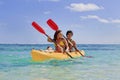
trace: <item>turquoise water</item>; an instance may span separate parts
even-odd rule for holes
[[[103,44],[100,45],[96,44],[85,44],[77,45],[79,49],[81,49],[85,50],[86,54],[86,56],[93,56],[93,58],[89,58],[83,57],[80,58],[67,60],[63,61],[59,61],[55,60],[43,62],[39,63],[40,62],[32,62],[30,53],[32,48],[39,49],[47,49],[45,48],[49,45],[47,44],[46,45],[38,44],[40,45],[26,44],[0,44],[0,80],[120,80],[120,45],[110,44],[107,45]],[[53,47],[54,46],[49,44],[51,46]]]

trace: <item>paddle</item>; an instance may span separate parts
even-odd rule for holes
[[[57,43],[48,36],[41,26],[40,26],[34,21],[33,20],[32,25],[33,27],[41,33],[50,38],[52,42],[53,42],[61,48]],[[69,53],[65,53],[71,58],[73,58]]]
[[[57,25],[52,19],[48,19],[47,23],[53,30],[57,31],[59,29]],[[75,46],[72,45],[74,44],[70,43],[72,42],[68,40],[69,43],[75,48],[75,50],[79,52],[79,55],[80,53],[83,57],[87,57],[91,58],[93,56],[85,56],[79,51],[78,50]],[[67,39],[64,35],[62,36],[66,39]]]
[[[35,22],[33,20],[32,25],[33,27],[41,33],[48,37],[49,37],[43,29],[44,28],[40,28],[42,27],[40,26]]]

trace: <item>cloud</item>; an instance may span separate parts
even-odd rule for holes
[[[94,11],[102,9],[105,9],[101,6],[96,6],[98,5],[90,3],[86,4],[82,3],[71,3],[69,7],[68,5],[67,8],[73,11],[80,12],[90,11]]]
[[[45,11],[44,14],[47,14],[45,15],[52,13],[49,11]]]
[[[117,20],[111,20],[112,23],[120,23],[120,19],[115,19]]]
[[[94,15],[90,15],[86,16],[80,16],[81,19],[94,19],[100,22],[105,23],[120,23],[120,19],[108,19],[102,18],[98,16]]]
[[[95,15],[90,15],[86,16],[81,16],[82,19],[95,19],[99,21],[100,22],[104,23],[108,23],[110,22],[106,19],[101,18]]]
[[[56,2],[59,2],[61,0],[38,0],[39,2],[44,1]]]

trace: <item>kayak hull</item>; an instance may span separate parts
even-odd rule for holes
[[[70,57],[65,53],[51,52],[47,52],[39,50],[37,50],[33,49],[31,52],[32,60],[35,61],[44,61],[53,59],[58,60],[63,60],[70,59]],[[84,50],[80,50],[81,53],[81,54],[79,52],[70,52],[69,54],[74,58],[81,57],[81,55],[82,53],[82,55],[86,55],[85,54]]]

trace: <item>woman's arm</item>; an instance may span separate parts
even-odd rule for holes
[[[66,50],[64,51],[69,51],[69,48],[68,43],[66,39],[64,39],[64,43],[66,47]]]
[[[52,40],[48,35],[48,37],[47,41],[49,42],[53,42],[53,38]]]

